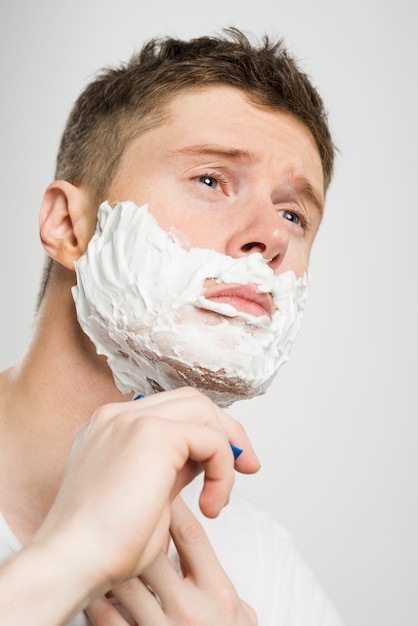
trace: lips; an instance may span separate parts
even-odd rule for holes
[[[257,292],[257,285],[249,284],[251,285],[230,285],[218,286],[207,289],[204,293],[204,298],[215,303],[218,302],[230,305],[238,312],[245,313],[256,317],[267,316],[271,319],[274,309],[271,294],[261,293]]]

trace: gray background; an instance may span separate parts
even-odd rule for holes
[[[250,32],[282,35],[319,88],[329,108],[331,126],[340,150],[335,179],[328,196],[326,215],[315,246],[311,267],[314,280],[304,324],[291,359],[265,397],[233,406],[231,413],[245,423],[264,467],[256,477],[238,477],[238,488],[274,514],[292,533],[299,548],[337,605],[348,626],[414,626],[418,623],[417,562],[417,423],[416,380],[417,324],[415,247],[418,229],[416,193],[417,161],[417,11],[409,0],[390,2],[355,0],[343,3],[332,0],[268,1],[157,2],[86,0],[59,1],[1,0],[0,11],[1,89],[1,209],[0,214],[1,314],[1,368],[19,359],[28,340],[43,256],[37,234],[37,217],[44,190],[53,177],[54,159],[63,124],[75,97],[99,67],[124,60],[149,36],[168,33],[186,37],[215,32],[230,24]]]

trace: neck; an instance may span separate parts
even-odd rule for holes
[[[103,357],[97,356],[94,346],[81,330],[77,322],[68,282],[72,279],[70,275],[65,285],[62,281],[49,289],[38,315],[29,349],[21,362],[0,375],[0,437],[2,441],[2,454],[0,460],[0,509],[19,538],[24,541],[35,531],[48,511],[58,489],[76,429],[89,419],[98,406],[109,402],[129,400],[115,388],[112,375]]]

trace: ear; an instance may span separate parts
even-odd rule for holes
[[[54,181],[47,189],[44,195],[39,219],[40,235],[41,241],[47,254],[69,269],[74,270],[74,263],[85,251],[94,232],[97,213],[92,204],[91,195],[85,188],[77,187],[66,181]]]

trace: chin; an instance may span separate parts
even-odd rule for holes
[[[245,380],[235,376],[229,376],[227,371],[223,367],[216,371],[212,371],[199,365],[190,366],[171,358],[164,357],[158,360],[158,375],[154,378],[148,375],[147,382],[154,393],[171,390],[185,386],[193,387],[210,398],[219,407],[226,408],[238,401],[246,400],[265,393],[272,380],[263,381]]]

